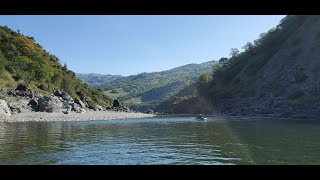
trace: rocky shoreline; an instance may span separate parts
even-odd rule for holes
[[[9,116],[0,116],[0,122],[47,122],[68,121],[84,121],[109,120],[113,120],[118,119],[116,120],[124,119],[145,118],[153,117],[156,115],[150,114],[139,113],[131,112],[125,112],[105,111],[91,111],[84,113],[80,113],[72,112],[69,114],[58,113],[36,112],[31,112],[19,113]]]
[[[15,90],[7,90],[1,89],[1,94],[4,96],[0,96],[0,122],[23,122],[58,121],[79,121],[102,120],[120,119],[137,118],[153,117],[153,114],[148,114],[132,112],[129,108],[121,104],[118,100],[114,100],[112,107],[104,107],[98,104],[94,106],[91,105],[87,102],[84,94],[79,91],[79,98],[73,99],[68,93],[57,90],[52,94],[48,96],[44,96],[40,94],[36,94],[25,85],[20,84]]]

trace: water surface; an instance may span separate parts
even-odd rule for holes
[[[35,122],[13,123],[0,123],[0,164],[106,164],[114,165],[157,164],[190,164],[194,165],[247,164],[320,164],[320,123],[316,121],[267,119],[210,118],[205,121],[200,121],[190,117],[159,117],[157,118],[99,121],[75,122]]]

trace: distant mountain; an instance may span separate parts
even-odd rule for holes
[[[101,85],[106,83],[111,82],[124,76],[118,75],[107,75],[92,73],[87,74],[81,73],[77,73],[76,76],[81,80],[91,86],[96,86]]]
[[[104,89],[109,97],[117,98],[125,102],[130,105],[133,109],[140,110],[144,110],[159,104],[159,103],[168,99],[177,92],[196,80],[200,74],[212,72],[212,67],[217,61],[210,61],[205,63],[197,64],[189,64],[182,66],[169,70],[159,72],[147,73],[141,73],[141,74],[124,77],[119,78],[115,80],[104,84],[99,87]]]

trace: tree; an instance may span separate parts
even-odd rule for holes
[[[246,51],[249,51],[253,49],[254,47],[254,46],[251,42],[247,42],[245,46],[241,47]]]
[[[202,74],[197,81],[197,88],[200,94],[204,94],[207,93],[208,89],[210,88],[210,84],[211,78],[208,74]]]
[[[227,64],[228,60],[229,59],[224,57],[219,60],[219,64],[223,65]]]
[[[231,48],[230,56],[233,58],[233,57],[237,57],[240,53],[240,51],[236,48]]]
[[[65,61],[63,68],[63,70],[66,70],[64,71],[68,70],[66,62]]]

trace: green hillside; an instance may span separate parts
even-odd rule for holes
[[[206,63],[198,64],[190,64],[175,68],[170,70],[158,72],[148,73],[143,73],[126,77],[123,77],[113,81],[100,86],[100,88],[103,88],[107,94],[114,97],[117,97],[121,100],[131,103],[128,104],[135,109],[143,110],[149,107],[152,107],[157,104],[168,99],[186,86],[195,81],[198,77],[201,74],[210,72],[215,61],[211,61]],[[144,108],[141,109],[137,106],[141,106],[143,105],[148,105]]]
[[[88,103],[94,106],[97,104],[107,107],[111,105],[111,99],[100,91],[91,88],[86,84],[77,79],[75,73],[69,70],[66,65],[62,66],[59,62],[59,59],[42,48],[42,46],[36,42],[34,38],[26,36],[12,30],[5,26],[0,26],[0,88],[15,89],[19,83],[25,84],[36,93],[39,93],[45,95],[52,94],[55,89],[59,89],[68,93],[74,98],[79,98],[80,91],[86,95]]]
[[[176,113],[181,111],[193,113],[204,112],[216,114],[247,115],[274,116],[303,118],[301,117],[319,117],[320,103],[320,63],[319,59],[320,53],[319,49],[320,35],[320,16],[297,16],[291,15],[285,17],[276,28],[271,29],[267,32],[261,34],[259,38],[252,43],[248,43],[243,47],[244,51],[240,53],[237,49],[232,49],[231,54],[231,58],[221,58],[218,65],[214,67],[213,76],[199,78],[197,82],[198,86],[197,90],[200,96],[194,97],[177,104],[167,104],[166,110]]]

